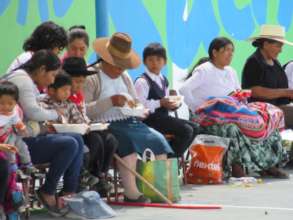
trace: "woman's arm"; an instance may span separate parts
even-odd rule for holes
[[[100,84],[99,79],[97,75],[93,75],[88,77],[87,78],[84,89],[86,111],[87,115],[91,120],[95,121],[99,115],[105,112],[110,109],[113,105],[110,97],[105,99],[99,100],[100,90]]]
[[[17,86],[19,90],[19,102],[21,107],[22,107],[24,114],[27,119],[37,121],[55,120],[59,117],[58,116],[57,112],[54,110],[47,110],[43,108],[38,104],[37,99],[36,92],[35,94],[34,89],[35,85],[29,79],[28,81],[26,77],[21,76],[17,76],[17,73],[16,76],[12,78],[8,79]]]
[[[268,100],[280,98],[288,98],[292,99],[293,97],[293,90],[291,89],[272,89],[260,86],[255,86],[251,88],[250,88],[252,92],[252,97],[259,98],[268,99]]]
[[[204,79],[204,72],[197,71],[196,68],[192,75],[192,77],[188,78],[184,83],[182,87],[179,89],[179,93],[184,96],[184,102],[186,103],[190,110],[194,111],[196,108],[198,104],[196,101],[197,100],[193,92],[196,88],[200,86]]]

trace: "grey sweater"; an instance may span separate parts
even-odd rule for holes
[[[5,77],[4,79],[9,81],[13,83],[18,87],[19,91],[19,103],[24,113],[24,120],[27,121],[37,121],[56,120],[58,117],[58,113],[54,110],[47,110],[43,108],[39,105],[37,101],[40,94],[38,89],[37,87],[31,78],[28,73],[23,70],[16,70],[17,74],[12,74]]]
[[[101,114],[107,111],[111,108],[113,107],[111,99],[111,97],[103,99],[99,99],[100,94],[101,92],[101,88],[100,71],[101,71],[97,65],[94,69],[99,72],[97,74],[91,75],[87,77],[85,85],[84,91],[86,106],[86,111],[87,115],[92,121],[96,121],[96,120],[99,116]],[[127,72],[123,72],[121,76],[126,85],[128,89],[128,93],[137,101],[138,101],[135,89],[132,81]]]

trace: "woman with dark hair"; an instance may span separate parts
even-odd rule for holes
[[[23,47],[24,52],[17,57],[8,68],[7,73],[11,72],[30,59],[35,52],[44,49],[50,50],[57,55],[61,51],[67,46],[67,37],[66,32],[63,27],[60,26],[51,21],[46,21],[48,22],[44,22],[38,26],[36,28],[28,39],[25,40]]]
[[[70,57],[76,57],[85,58],[89,45],[89,37],[86,31],[85,26],[81,25],[79,26],[75,25],[75,26],[70,27],[68,33],[68,42],[67,49],[63,57],[62,58],[62,62],[65,58]]]
[[[62,116],[62,110],[47,110],[41,107],[37,101],[40,95],[37,86],[46,87],[53,83],[56,75],[61,65],[59,58],[51,51],[47,50],[39,50],[33,54],[32,58],[13,73],[6,76],[6,80],[15,84],[19,90],[19,103],[24,112],[24,118],[30,132],[34,137],[23,138],[28,146],[31,154],[32,162],[35,164],[50,163],[50,167],[44,184],[37,192],[38,198],[43,204],[53,215],[57,215],[61,214],[61,209],[59,209],[55,195],[57,184],[61,176],[64,178],[63,195],[73,194],[76,190],[79,182],[79,176],[83,158],[83,149],[84,143],[82,137],[77,134],[55,134],[53,133],[44,135],[39,133],[39,123],[43,123],[52,120],[56,120]]]
[[[180,90],[180,94],[184,95],[185,101],[189,108],[193,111],[200,105],[210,96],[222,96],[227,95],[235,90],[240,89],[240,85],[235,70],[231,67],[229,65],[232,59],[234,48],[233,43],[227,38],[223,37],[219,37],[214,39],[211,43],[208,50],[209,56],[209,61],[205,62],[193,70],[192,75],[184,84]]]
[[[187,104],[192,112],[192,120],[200,124],[201,128],[200,133],[214,135],[229,138],[230,143],[224,164],[224,171],[226,176],[230,176],[241,177],[247,175],[269,174],[277,178],[288,178],[288,175],[275,167],[282,164],[288,158],[282,146],[278,128],[282,127],[283,117],[282,112],[275,107],[267,103],[247,105],[243,102],[245,99],[242,94],[235,70],[229,66],[232,60],[234,48],[233,44],[228,38],[220,37],[213,40],[210,45],[208,51],[210,61],[206,62],[194,69],[192,76],[186,81],[180,91],[184,97]]]
[[[253,46],[257,48],[255,52],[248,58],[244,66],[242,76],[242,87],[246,89],[251,89],[252,93],[252,97],[249,101],[266,101],[279,107],[284,111],[286,127],[293,128],[293,110],[292,106],[288,105],[293,97],[293,89],[288,89],[288,80],[286,74],[277,58],[282,49],[284,43],[293,46],[293,43],[285,40],[285,31],[284,27],[277,25],[263,25],[260,30],[260,34],[258,36],[250,38]]]

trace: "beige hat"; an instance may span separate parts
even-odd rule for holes
[[[112,35],[111,38],[106,37],[102,38],[97,38],[93,43],[93,47],[95,51],[102,59],[111,64],[115,66],[119,67],[123,69],[131,69],[135,68],[139,66],[141,62],[139,57],[131,48],[132,40],[130,36],[125,33],[123,33],[117,32]]]
[[[290,42],[285,39],[285,29],[283,26],[277,25],[273,25],[265,24],[260,27],[260,34],[257,36],[249,38],[248,40],[253,42],[258,39],[269,39],[277,41],[293,46],[293,42]]]

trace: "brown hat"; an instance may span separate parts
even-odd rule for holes
[[[131,69],[135,68],[139,66],[141,62],[139,57],[131,48],[132,40],[130,36],[125,33],[117,32],[112,35],[111,38],[106,37],[102,38],[97,38],[93,43],[93,47],[95,51],[102,59],[111,64],[115,66],[119,67],[123,69]]]

